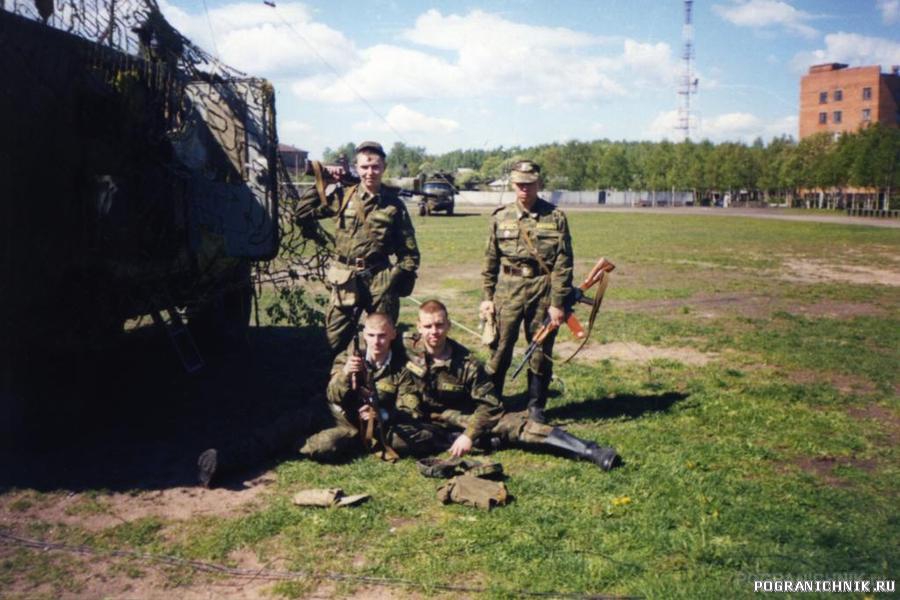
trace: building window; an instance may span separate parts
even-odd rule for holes
[[[827,122],[827,113],[823,112],[819,112],[819,124],[826,124]]]
[[[842,111],[834,111],[833,116],[833,122],[837,124],[842,122]]]
[[[871,109],[866,108],[862,110],[862,120],[866,122],[870,121],[871,119]]]
[[[871,87],[864,87],[862,91],[862,99],[865,100],[871,100],[872,94],[872,92]]]
[[[819,104],[823,104],[827,103],[828,99],[828,95],[827,91],[823,92],[819,92]]]
[[[834,99],[834,101],[842,101],[842,90],[835,90],[833,95]]]

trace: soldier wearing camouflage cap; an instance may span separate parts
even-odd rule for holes
[[[496,318],[497,338],[492,345],[492,355],[486,369],[492,374],[495,390],[501,395],[520,327],[524,324],[525,336],[529,342],[540,328],[545,317],[549,317],[554,329],[532,355],[528,367],[528,408],[530,417],[536,422],[544,422],[543,411],[552,374],[551,355],[557,329],[565,319],[564,301],[572,290],[573,254],[567,219],[563,212],[538,196],[540,181],[540,166],[531,161],[523,160],[513,165],[509,178],[516,194],[516,202],[498,208],[492,213],[483,271],[483,300],[479,309],[484,318]]]
[[[345,187],[337,184],[332,190],[325,187],[329,181],[338,182],[348,174],[343,167],[312,163],[315,185],[302,196],[298,211],[301,224],[308,219],[334,218],[335,222],[335,250],[326,278],[331,291],[331,302],[326,317],[326,333],[333,352],[337,353],[346,348],[356,331],[358,317],[363,309],[366,313],[385,312],[396,322],[399,312],[399,298],[412,293],[420,260],[415,233],[408,211],[398,194],[399,189],[381,184],[385,166],[385,152],[378,142],[366,141],[356,147],[355,166],[361,182]]]

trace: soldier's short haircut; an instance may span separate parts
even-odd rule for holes
[[[441,302],[435,299],[431,299],[424,302],[419,308],[419,313],[430,314],[436,314],[443,311],[445,317],[449,318],[449,313],[447,307]]]
[[[391,329],[395,329],[396,327],[390,315],[383,312],[374,312],[369,314],[364,321],[365,326],[377,327],[379,326],[388,325]]]

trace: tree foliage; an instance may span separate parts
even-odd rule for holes
[[[466,181],[487,183],[505,176],[514,161],[528,158],[542,165],[545,186],[554,189],[583,190],[605,189],[620,190],[693,190],[702,198],[728,193],[735,197],[762,199],[780,198],[791,202],[802,194],[835,195],[850,186],[894,194],[900,189],[900,129],[875,124],[858,132],[835,137],[826,133],[808,137],[798,143],[790,137],[775,137],[767,144],[760,138],[749,145],[737,142],[684,141],[640,142],[600,140],[548,144],[529,148],[509,148],[456,150],[440,155],[428,155],[424,147],[410,146],[398,141],[388,152],[388,175],[399,176],[402,170],[412,176],[423,170],[454,171],[459,168],[473,169]],[[334,150],[325,149],[325,161],[332,161],[342,152],[352,157],[353,143],[348,143]]]

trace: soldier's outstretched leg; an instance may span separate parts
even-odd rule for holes
[[[620,464],[621,460],[615,449],[608,447],[602,447],[592,441],[583,440],[571,434],[559,427],[555,427],[529,420],[526,410],[512,413],[505,413],[491,432],[509,441],[553,447],[564,451],[574,458],[580,458],[591,461],[602,469],[608,471]]]
[[[619,464],[621,459],[613,447],[600,447],[596,442],[583,440],[572,435],[560,427],[554,427],[544,440],[545,444],[568,451],[578,457],[591,461],[607,472]]]
[[[356,429],[340,426],[322,430],[314,434],[305,440],[299,451],[302,456],[318,462],[335,462],[349,457],[355,454],[361,454],[365,451]]]
[[[210,448],[201,453],[197,462],[199,484],[208,488],[216,479],[228,474],[237,472],[251,468],[281,451],[286,450],[294,443],[309,432],[312,426],[313,416],[308,409],[292,411],[283,415],[267,426],[258,428],[245,438],[240,440],[231,442],[217,448]]]

